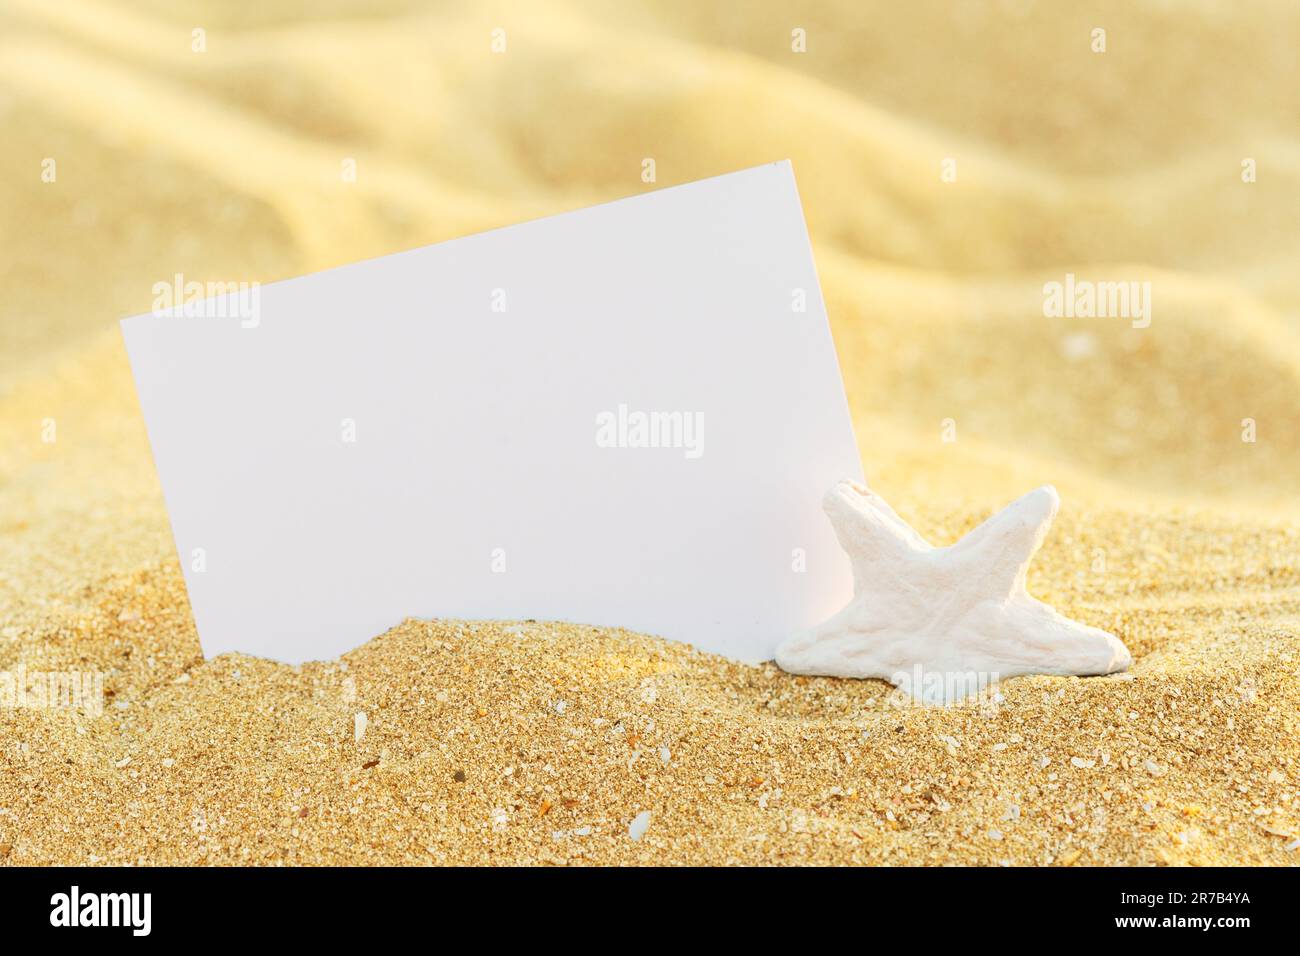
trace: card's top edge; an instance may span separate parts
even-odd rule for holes
[[[787,158],[687,182],[648,191],[528,220],[503,225],[399,251],[362,259],[299,275],[278,279],[265,285],[269,286],[279,284],[383,259],[387,259],[412,254],[448,243],[485,235],[618,204],[642,201],[668,192],[695,188],[726,178],[752,175],[767,170],[779,170],[785,172],[793,185],[794,181],[792,161]],[[124,331],[137,320],[167,318],[165,314],[146,312],[122,318],[118,321]]]

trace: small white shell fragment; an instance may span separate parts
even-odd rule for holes
[[[362,712],[357,712],[354,717],[354,743],[360,743],[366,732],[368,724],[368,719],[366,713]]]
[[[629,826],[628,833],[631,840],[635,841],[640,841],[647,831],[650,823],[651,815],[649,811],[642,811],[634,817]]]

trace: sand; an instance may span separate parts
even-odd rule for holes
[[[705,14],[693,3],[507,5],[465,13],[445,4],[268,2],[251,11],[206,3],[9,0],[0,12],[0,317],[0,671],[102,673],[104,713],[0,707],[0,863],[656,863],[1282,864],[1300,863],[1300,294],[1294,282],[1300,203],[1293,46],[1300,15],[1291,4],[993,4],[984,9],[835,3]],[[115,319],[149,309],[153,284],[173,277],[263,282],[788,156],[794,161],[868,477],[904,518],[935,543],[948,543],[1020,493],[1051,481],[1064,507],[1030,574],[1029,590],[1070,616],[1120,634],[1137,658],[1129,674],[1097,679],[1017,677],[983,698],[949,710],[906,707],[883,682],[796,678],[628,632],[540,622],[406,622],[337,661],[292,668],[234,655],[202,660]],[[1067,276],[1151,282],[1153,320],[1044,318],[1042,286]],[[808,53],[789,52],[792,27],[808,29]],[[1090,29],[1108,29],[1107,53],[1088,50]],[[491,28],[505,24],[508,52],[490,52]],[[207,29],[207,53],[190,52],[194,26]],[[644,157],[656,158],[657,183],[640,181]],[[57,158],[57,181],[41,182],[42,159]],[[340,181],[343,159],[357,160],[357,182]],[[1258,181],[1241,182],[1244,157],[1256,159]],[[939,178],[944,158],[956,158],[956,181]]]

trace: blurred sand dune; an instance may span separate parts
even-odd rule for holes
[[[1262,4],[1227,18],[1216,5],[1110,4],[1064,12],[1047,4],[912,5],[906,10],[836,2],[800,8],[674,4],[327,4],[269,3],[237,14],[217,3],[9,0],[0,10],[0,188],[5,248],[0,394],[8,413],[33,401],[32,385],[80,350],[117,393],[99,395],[129,421],[134,414],[111,327],[116,318],[149,308],[152,283],[180,271],[190,277],[271,280],[788,156],[794,158],[868,472],[904,498],[918,481],[983,502],[1005,497],[1036,474],[1123,509],[1154,502],[1294,514],[1300,462],[1300,228],[1300,145],[1290,73],[1300,14],[1287,4]],[[1152,282],[1152,327],[1134,330],[1125,319],[1044,319],[1041,287],[1065,276]],[[31,443],[32,420],[5,413],[7,473],[52,452]],[[1090,52],[1087,31],[1106,24],[1109,51]],[[791,25],[808,30],[808,53],[790,52]],[[640,182],[642,158],[656,159],[658,183]],[[58,161],[57,183],[40,182],[44,157]],[[1241,182],[1242,158],[1255,159],[1259,181]],[[493,28],[506,29],[506,52],[491,52]],[[357,182],[342,182],[340,163],[356,160]],[[1241,441],[1245,418],[1257,422],[1257,442]],[[944,419],[956,426],[956,443],[938,441]],[[955,160],[955,182],[938,175],[946,158]],[[193,29],[205,30],[205,52],[192,50]]]
[[[1300,460],[1300,299],[1293,271],[1300,249],[1300,141],[1294,133],[1291,89],[1259,88],[1260,72],[1283,78],[1295,52],[1284,42],[1249,47],[1249,76],[1239,73],[1245,45],[1300,25],[1296,11],[1277,4],[1225,21],[1211,5],[1177,20],[1187,49],[1161,39],[1171,14],[1164,4],[1105,6],[1089,15],[1010,3],[936,22],[937,6],[890,12],[891,54],[905,38],[929,81],[905,88],[868,57],[883,12],[830,3],[808,12],[809,53],[789,53],[790,12],[705,17],[688,5],[524,4],[468,10],[449,4],[331,5],[305,21],[287,22],[298,6],[269,4],[252,23],[230,23],[223,5],[10,0],[0,12],[7,248],[3,371],[9,384],[123,315],[147,309],[153,281],[173,274],[270,280],[640,191],[640,159],[654,156],[661,186],[789,156],[794,158],[860,429],[868,436],[891,420],[930,439],[950,416],[960,435],[1170,499],[1205,494],[1273,508],[1290,503]],[[1041,317],[1042,285],[1070,272],[1097,280],[1151,280],[1155,326],[1139,335],[1120,320],[1049,320]],[[1196,72],[1185,90],[1151,80],[1156,66]],[[1089,52],[1087,23],[1108,23],[1111,48],[1102,56]],[[888,471],[890,447],[864,447],[869,472]],[[954,112],[954,101],[973,104],[972,77],[984,77],[979,112]],[[60,162],[56,185],[37,178],[45,155]],[[1213,70],[1240,88],[1232,98],[1202,76]],[[1241,183],[1241,159],[1258,163],[1259,182]],[[1240,441],[1242,418],[1257,420],[1259,441]],[[507,52],[490,52],[491,30],[506,28]],[[357,183],[340,181],[343,158],[357,160]],[[206,29],[207,52],[191,52],[193,27]],[[940,181],[940,162],[956,160],[956,182]],[[1069,102],[1054,98],[1069,72]]]

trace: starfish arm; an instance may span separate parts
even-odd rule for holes
[[[864,485],[844,479],[831,488],[824,497],[823,506],[841,546],[849,557],[854,579],[854,594],[860,594],[879,586],[882,575],[888,580],[893,577],[889,569],[896,569],[907,563],[909,558],[932,551],[932,547],[895,514],[885,502]]]
[[[957,543],[944,550],[943,559],[984,576],[998,592],[1010,595],[1023,591],[1028,567],[1046,536],[1059,507],[1059,496],[1054,487],[1047,485],[1030,492],[1013,502],[970,532]]]
[[[846,479],[839,482],[829,490],[823,499],[823,507],[845,551],[852,555],[865,551],[880,557],[894,557],[910,553],[931,551],[931,546],[896,514],[888,504],[866,486]]]
[[[858,487],[869,505],[885,523],[915,551],[927,552],[933,550],[932,546],[904,520],[898,515],[885,499],[864,485]]]
[[[878,638],[882,630],[887,631],[887,621],[875,615],[856,598],[839,612],[820,624],[783,642],[774,653],[779,666],[792,673],[812,675],[831,674],[861,678],[888,678],[891,674],[884,670],[878,658]]]
[[[1132,663],[1131,653],[1119,638],[1109,632],[1066,617],[1050,606],[1028,595],[1017,595],[1006,603],[1004,632],[1014,636],[1016,666],[1008,666],[1004,672],[1009,676],[1015,672],[1084,675],[1108,674],[1127,669]]]

